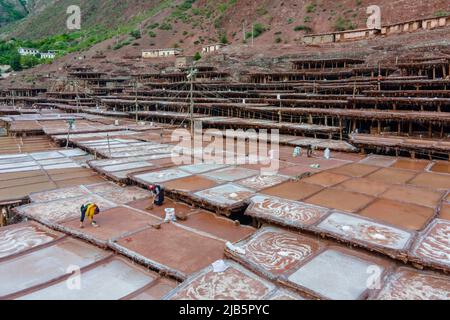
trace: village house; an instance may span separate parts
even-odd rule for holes
[[[57,51],[53,50],[51,50],[47,52],[40,52],[39,50],[32,48],[24,48],[22,47],[18,49],[19,54],[22,56],[36,56],[40,55],[40,58],[47,59],[54,59],[56,56]]]
[[[32,55],[35,56],[40,53],[40,51],[36,49],[30,48],[26,48],[22,47],[18,49],[19,54],[22,56]]]
[[[220,43],[215,43],[217,44],[211,44],[206,46],[202,48],[202,52],[205,54],[210,54],[218,52],[224,47],[225,47],[225,45]]]
[[[173,57],[182,54],[182,50],[177,48],[166,48],[164,49],[151,49],[143,50],[142,53],[142,58],[152,58],[169,57]]]
[[[194,62],[194,57],[192,56],[180,56],[176,58],[175,65],[176,68],[183,68],[191,66]]]

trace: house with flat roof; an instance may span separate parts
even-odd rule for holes
[[[18,49],[19,54],[23,56],[30,55],[36,56],[36,55],[40,53],[40,51],[36,49],[32,48],[26,48],[22,47]]]
[[[147,49],[142,51],[142,58],[155,58],[168,57],[172,57],[180,55],[183,51],[181,49],[175,48],[165,48],[163,49]]]
[[[215,44],[210,44],[202,48],[202,53],[206,54],[210,54],[218,52],[224,47],[225,47],[225,45],[221,43],[217,43]]]

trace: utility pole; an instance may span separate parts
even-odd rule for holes
[[[194,136],[194,101],[193,97],[194,83],[194,69],[191,69],[189,80],[190,80],[190,122],[191,134],[191,138],[195,137]]]
[[[254,45],[254,23],[252,23],[252,48]]]
[[[138,122],[138,107],[137,90],[137,79],[134,84],[135,88],[135,109],[136,125]]]

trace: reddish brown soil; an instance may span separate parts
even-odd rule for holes
[[[447,162],[439,161],[431,167],[431,171],[439,173],[443,173],[450,174],[450,166],[449,162]]]
[[[178,270],[186,274],[191,274],[201,270],[215,261],[223,258],[224,242],[205,237],[183,229],[172,224],[163,224],[161,229],[150,228],[146,230],[132,235],[118,241],[118,243],[126,248],[139,254],[149,259],[164,265],[172,269]]]
[[[311,183],[312,184],[316,184],[324,187],[328,187],[333,186],[349,179],[349,177],[347,176],[332,173],[327,171],[328,172],[324,172],[316,174],[308,178],[302,180],[305,182]]]
[[[200,211],[200,212],[190,215],[186,221],[179,221],[184,225],[197,230],[208,233],[220,238],[234,243],[250,235],[255,231],[253,228],[245,226],[241,226],[233,221],[223,217],[218,216],[213,213],[204,211]]]
[[[397,169],[389,168],[384,168],[374,173],[367,176],[367,178],[371,180],[375,180],[381,182],[388,183],[403,184],[412,179],[417,173],[418,172]]]
[[[185,178],[174,180],[164,183],[164,187],[168,190],[175,190],[183,192],[193,192],[208,189],[216,186],[218,182],[199,176],[191,176]]]
[[[448,175],[429,173],[421,173],[416,177],[409,182],[411,184],[439,189],[446,189],[446,190],[450,189],[450,176]]]
[[[439,218],[443,219],[450,220],[450,204],[446,203],[444,204],[443,204],[441,209],[440,211]]]
[[[316,185],[307,183],[300,181],[291,181],[284,183],[274,187],[266,189],[260,192],[260,193],[268,195],[275,196],[286,199],[293,200],[301,200],[306,198],[318,192],[323,189],[321,186]]]
[[[444,194],[443,192],[433,191],[426,189],[412,187],[406,186],[393,186],[380,196],[383,198],[394,200],[401,200],[401,201],[419,205],[434,208],[436,208],[439,202],[442,198]]]
[[[130,209],[122,207],[105,210],[95,217],[96,222],[101,226],[99,228],[95,228],[85,221],[85,228],[81,229],[79,227],[79,221],[78,219],[67,222],[63,224],[66,228],[77,230],[94,237],[97,239],[104,241],[121,236],[123,234],[138,230],[145,227],[149,224],[154,224],[159,222],[159,220],[148,215],[146,215]]]
[[[330,170],[330,172],[338,174],[343,175],[354,177],[362,177],[374,172],[375,171],[380,169],[379,167],[366,165],[357,163],[353,163],[351,164],[342,166],[342,167],[337,168]]]
[[[161,278],[152,283],[150,287],[129,299],[134,300],[159,300],[169,292],[173,289],[179,285],[176,281],[166,278]]]
[[[351,212],[355,212],[362,208],[366,206],[376,198],[358,193],[335,189],[326,189],[315,195],[305,200],[308,203],[314,204],[319,206]]]
[[[394,165],[392,165],[393,168],[404,169],[420,171],[423,171],[430,163],[429,161],[423,160],[402,159],[401,159],[398,159]]]
[[[177,214],[187,215],[195,210],[190,207],[184,204],[178,202],[174,202],[173,200],[166,198],[163,206],[153,206],[153,210],[146,210],[151,204],[151,199],[139,200],[128,203],[129,206],[138,209],[142,210],[159,217],[165,218],[165,208],[175,208]]]
[[[385,183],[371,180],[363,178],[357,178],[355,179],[348,180],[334,187],[334,188],[339,189],[350,191],[357,192],[369,195],[376,196],[384,192],[388,189],[390,185]]]
[[[361,215],[386,222],[401,228],[404,228],[414,230],[420,230],[424,228],[429,220],[433,217],[434,213],[433,209],[428,208],[412,204],[409,204],[391,200],[379,199],[360,212]]]

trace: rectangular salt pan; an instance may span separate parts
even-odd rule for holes
[[[372,266],[379,268],[380,273],[383,273],[383,268],[372,263],[334,250],[327,250],[314,258],[308,263],[299,269],[289,277],[289,281],[297,285],[308,289],[326,298],[338,300],[356,300],[368,289],[370,282],[370,278],[374,273],[370,272]]]
[[[20,298],[20,300],[117,300],[126,296],[142,288],[150,283],[155,279],[149,275],[132,267],[120,260],[113,260],[81,274],[80,290],[70,290],[67,285],[66,281],[61,282]]]

